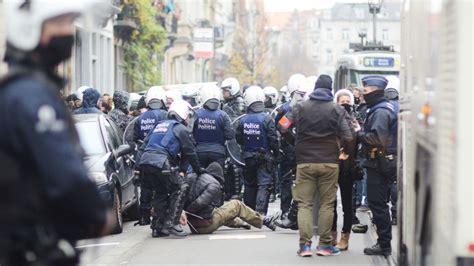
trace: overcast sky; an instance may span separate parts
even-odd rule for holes
[[[295,9],[302,10],[319,9],[323,9],[332,7],[336,2],[341,2],[348,3],[346,2],[361,3],[367,3],[367,0],[265,0],[265,12],[276,12],[291,11]]]

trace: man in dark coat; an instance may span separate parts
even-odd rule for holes
[[[193,233],[204,234],[209,234],[215,231],[222,226],[226,226],[236,228],[244,228],[249,229],[249,224],[257,228],[261,228],[264,224],[272,230],[275,230],[272,219],[264,217],[260,214],[247,206],[243,202],[236,200],[232,200],[227,202],[221,206],[222,200],[222,187],[224,180],[223,169],[218,163],[213,162],[206,169],[207,173],[199,175],[191,175],[189,183],[191,188],[185,209],[188,214],[188,221]]]

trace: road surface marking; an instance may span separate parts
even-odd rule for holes
[[[266,237],[266,235],[216,235],[212,236],[209,236],[209,240],[239,240],[256,239],[265,239]]]
[[[103,243],[93,244],[78,246],[75,247],[78,248],[87,248],[92,247],[105,246],[109,246],[118,245],[121,243],[115,242],[111,243]]]

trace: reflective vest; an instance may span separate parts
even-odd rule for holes
[[[245,116],[240,119],[240,125],[243,131],[243,138],[244,136],[243,145],[243,152],[258,152],[260,148],[268,150],[269,146],[267,136],[267,131],[265,126],[265,122],[266,114],[262,112],[258,113],[249,113]]]
[[[197,111],[197,125],[194,129],[194,137],[197,143],[197,144],[204,143],[214,143],[224,145],[225,141],[222,122],[222,115],[220,110],[209,110],[205,108],[202,108]]]
[[[165,120],[157,125],[152,132],[147,145],[144,151],[160,151],[161,153],[165,153],[169,155],[173,159],[178,159],[178,156],[181,150],[181,146],[179,141],[174,134],[173,129],[175,125],[179,124],[179,122],[172,120]]]

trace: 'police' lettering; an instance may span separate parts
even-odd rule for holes
[[[160,123],[162,124],[158,124],[155,128],[153,132],[154,133],[163,133],[167,131],[168,129],[169,124],[167,123]]]
[[[215,119],[205,118],[199,118],[198,121],[198,129],[205,130],[215,130],[217,129],[216,125],[216,121]]]
[[[243,127],[244,128],[243,133],[246,135],[261,135],[260,125],[259,124],[251,123],[245,123],[244,122]]]

